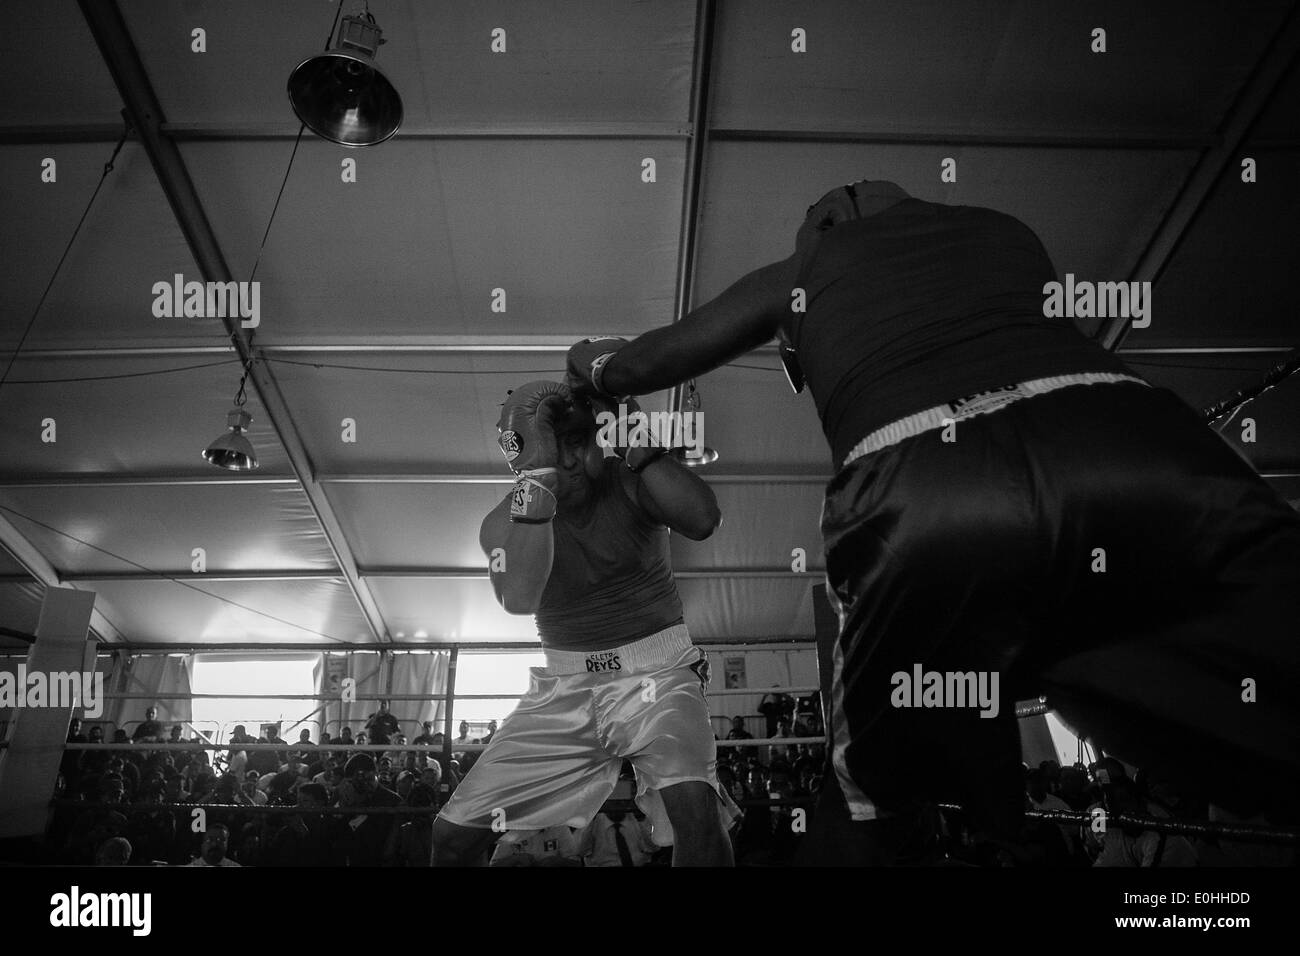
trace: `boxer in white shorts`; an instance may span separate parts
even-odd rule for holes
[[[511,613],[534,613],[546,656],[546,667],[531,669],[530,687],[438,817],[434,827],[434,865],[478,865],[503,831],[539,830],[558,825],[585,827],[613,791],[623,759],[631,760],[637,775],[637,802],[651,821],[655,843],[673,847],[673,865],[726,866],[734,863],[726,827],[739,811],[717,782],[715,745],[705,697],[708,661],[689,638],[668,557],[668,529],[696,541],[709,537],[721,521],[715,498],[706,484],[658,446],[612,447],[616,457],[603,458],[593,411],[558,382],[532,382],[512,392],[501,414],[499,442],[518,479],[510,494],[484,519],[480,536],[497,599]],[[595,411],[634,412],[634,399],[598,404]]]

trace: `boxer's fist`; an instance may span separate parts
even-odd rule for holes
[[[528,383],[512,391],[503,406],[498,425],[499,434],[498,442],[509,465],[516,474],[547,468],[556,468],[558,453],[554,424],[573,405],[570,390],[562,383],[542,380]]]
[[[602,384],[601,377],[605,363],[620,349],[628,344],[628,340],[614,336],[593,336],[572,345],[567,354],[566,384],[577,393],[595,394],[609,396]]]

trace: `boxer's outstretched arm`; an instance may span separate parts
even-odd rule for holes
[[[772,340],[789,309],[798,261],[793,257],[760,268],[744,276],[716,298],[688,313],[678,322],[645,333],[618,350],[603,369],[604,391],[616,395],[643,395],[676,385],[716,368]]]
[[[496,598],[507,612],[513,614],[530,614],[537,610],[551,572],[554,555],[553,531],[549,523],[533,524],[509,521],[511,494],[507,495],[485,518],[480,528],[480,545],[489,562],[489,573]]]
[[[626,469],[620,469],[623,480],[628,483],[628,493],[653,520],[692,540],[699,541],[708,538],[721,523],[721,513],[712,489],[697,475],[670,455],[664,455],[649,463],[640,473],[634,474]]]

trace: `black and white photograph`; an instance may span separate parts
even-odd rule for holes
[[[12,932],[97,931],[102,939],[190,940],[195,908],[247,900],[240,932],[273,939],[287,914],[353,909],[400,920],[476,910],[523,922],[523,899],[557,914],[637,899],[700,924],[790,922],[864,895],[882,931],[946,934],[959,917],[1110,939],[1201,933],[1222,946],[1287,926],[1281,881],[1300,858],[1300,0],[45,0],[0,6],[0,892]],[[611,879],[481,870],[639,868]]]

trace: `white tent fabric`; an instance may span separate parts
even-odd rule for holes
[[[1111,281],[1129,278],[1180,201],[1199,160],[1218,145],[1293,6],[1285,1],[954,4],[935,0],[508,2],[372,2],[386,39],[378,60],[405,100],[404,128],[380,148],[351,151],[305,135],[266,233],[299,127],[284,96],[289,70],[320,47],[334,10],[321,2],[118,3],[215,241],[235,278],[259,280],[261,320],[252,341],[276,421],[251,387],[247,407],[260,468],[243,476],[214,471],[198,454],[222,430],[242,371],[219,320],[155,317],[153,284],[205,277],[141,141],[127,140],[25,341],[22,335],[121,131],[121,96],[76,2],[51,0],[0,35],[0,84],[21,94],[0,101],[0,173],[10,228],[0,234],[0,359],[23,345],[0,391],[0,540],[21,562],[0,551],[0,625],[30,634],[43,583],[53,579],[97,592],[97,608],[129,644],[333,647],[536,641],[532,620],[506,614],[493,601],[476,535],[482,514],[507,490],[494,424],[507,387],[560,374],[566,344],[593,332],[632,335],[674,319],[681,293],[699,305],[757,266],[789,254],[804,208],[827,188],[862,177],[891,179],[923,199],[994,207],[1019,217],[1040,234],[1058,272]],[[724,643],[813,637],[812,587],[822,580],[818,515],[832,466],[810,398],[791,396],[770,349],[700,378],[706,441],[722,458],[702,473],[718,494],[725,522],[709,542],[672,541],[688,623],[697,639]],[[1242,183],[1233,159],[1173,251],[1156,287],[1154,321],[1125,339],[1125,357],[1137,371],[1200,406],[1260,377],[1276,353],[1224,351],[1295,344],[1290,252],[1300,241],[1294,166],[1300,157],[1300,73],[1292,70],[1271,95],[1240,153],[1259,161],[1258,182]],[[1300,387],[1294,379],[1252,405],[1257,441],[1225,436],[1292,501],[1300,501]],[[697,50],[700,9],[714,10],[711,47]],[[1106,26],[1110,51],[1090,52],[1091,29]],[[189,30],[206,29],[207,53],[191,52]],[[708,60],[709,89],[694,90],[696,64]],[[956,160],[956,182],[940,180],[941,161]],[[491,52],[493,29],[505,29],[506,53]],[[1133,350],[1215,348],[1194,356]],[[40,178],[45,159],[58,164],[55,183]]]

